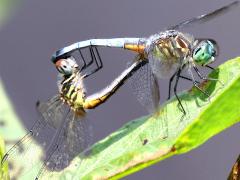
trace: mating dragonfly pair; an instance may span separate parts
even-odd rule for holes
[[[175,77],[174,87],[173,91],[179,103],[181,111],[185,116],[186,112],[177,94],[177,87],[180,78],[192,81],[193,85],[202,92],[205,96],[209,97],[208,93],[202,90],[194,76],[193,71],[203,80],[219,81],[218,79],[208,78],[201,73],[198,68],[200,66],[211,68],[209,64],[213,62],[218,54],[218,46],[215,40],[204,38],[195,38],[192,35],[180,32],[179,29],[186,26],[210,20],[221,14],[225,13],[237,5],[238,0],[228,5],[220,8],[212,12],[187,20],[169,28],[165,31],[153,35],[148,38],[126,38],[104,39],[93,39],[79,42],[71,45],[59,50],[53,55],[52,60],[60,74],[60,79],[58,82],[59,93],[55,96],[45,103],[38,103],[37,108],[44,118],[36,122],[31,130],[4,155],[1,164],[5,163],[9,159],[14,158],[14,153],[21,150],[21,147],[26,146],[30,152],[31,149],[29,139],[35,138],[39,138],[43,145],[47,147],[47,151],[42,166],[37,175],[36,180],[40,178],[42,174],[63,169],[68,166],[73,158],[85,150],[90,144],[90,130],[88,122],[85,118],[86,110],[94,108],[103,103],[117,91],[124,83],[128,79],[132,80],[135,93],[140,103],[144,105],[152,114],[159,105],[159,95],[158,78],[170,78],[169,87],[169,100],[172,89],[172,83]],[[101,91],[87,97],[83,80],[100,70],[103,66],[101,57],[98,49],[99,46],[121,48],[133,51],[137,53],[136,57],[130,66],[129,66],[108,86]],[[55,129],[55,133],[50,142],[46,140],[46,135],[41,132],[48,127]],[[78,65],[73,55],[77,51],[82,62],[81,66]],[[89,51],[90,57],[89,63],[83,52],[85,50]],[[183,70],[187,71],[191,77],[186,77],[181,74]],[[90,71],[87,69],[95,64],[96,68]]]

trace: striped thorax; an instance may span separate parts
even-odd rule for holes
[[[153,72],[160,78],[168,78],[174,73],[181,63],[180,61],[187,57],[191,54],[191,48],[194,41],[194,40],[193,36],[186,34],[173,30],[169,30],[169,31],[160,32],[160,33],[150,36],[147,40],[146,45],[146,53],[150,63],[151,64],[153,68]]]
[[[80,113],[84,112],[83,106],[85,95],[85,91],[80,73],[74,73],[72,76],[67,79],[64,80],[61,87],[60,88],[60,94],[62,98],[63,101],[69,105],[72,109],[73,110]]]
[[[177,62],[181,57],[185,57],[190,54],[192,43],[193,45],[194,40],[193,36],[176,31],[172,30],[170,31],[171,30],[167,31],[161,32],[160,33],[150,36],[146,44],[146,48],[147,54],[152,54],[154,58],[163,61],[170,61],[173,63]]]

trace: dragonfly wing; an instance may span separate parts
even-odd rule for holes
[[[54,130],[49,126],[48,122],[40,118],[34,125],[28,133],[14,145],[9,149],[5,155],[2,160],[2,164],[8,161],[12,168],[10,168],[10,175],[11,179],[18,177],[25,177],[28,172],[32,170],[36,170],[38,165],[40,166],[43,157],[45,153],[45,149],[51,144],[51,132]],[[41,113],[50,114],[56,114],[55,110],[61,108],[65,107],[63,103],[59,103],[60,99],[55,96],[47,102],[44,111]],[[59,122],[64,117],[64,113],[58,111],[57,117],[59,118]],[[56,117],[51,116],[51,117],[56,119]],[[48,116],[41,116],[44,117]],[[35,168],[32,167],[37,167]]]
[[[83,117],[79,118],[73,111],[70,111],[60,128],[60,132],[56,137],[54,141],[55,143],[51,145],[50,149],[48,153],[48,157],[45,160],[45,162],[41,170],[38,174],[38,178],[44,176],[49,177],[53,171],[59,171],[67,167],[73,159],[75,157],[88,148],[91,143],[92,135],[92,130],[90,125],[87,119]]]
[[[68,108],[66,106],[68,105],[63,105],[63,104],[62,100],[61,100],[59,95],[57,95],[55,96],[46,102],[38,102],[37,105],[37,109],[40,114],[48,125],[56,129],[57,128],[58,128],[60,124],[62,119],[63,119],[63,116]]]
[[[166,29],[171,30],[175,29],[176,30],[181,28],[184,27],[191,25],[201,23],[205,23],[203,22],[209,21],[215,18],[220,15],[224,14],[231,10],[238,5],[239,5],[239,1],[235,1],[227,5],[213,11],[209,13],[198,16],[181,22],[179,24],[172,26]]]
[[[130,82],[133,89],[133,91],[137,98],[140,103],[151,113],[155,112],[159,104],[160,98],[159,88],[157,79],[153,73],[149,63],[147,63],[144,65],[134,73],[130,79]]]
[[[55,169],[61,169],[67,166],[68,166],[71,161],[75,157],[81,153],[86,149],[88,148],[91,143],[92,137],[92,129],[89,122],[86,118],[82,117],[81,118],[72,112],[68,119],[67,120],[66,128],[64,130],[64,135],[62,139],[61,145],[58,151],[53,157],[51,160],[55,163]]]

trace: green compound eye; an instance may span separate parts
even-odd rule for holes
[[[205,40],[201,41],[195,49],[193,53],[193,57],[194,61],[195,62],[200,65],[206,65],[214,61],[215,55],[216,57],[216,49],[215,44],[214,44],[209,40]]]

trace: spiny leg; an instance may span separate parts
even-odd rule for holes
[[[97,68],[85,74],[84,77],[85,78],[95,73],[103,67],[102,61],[99,53],[96,46],[93,50],[92,46],[91,46],[89,47],[92,61],[96,61],[95,62],[97,66]],[[96,56],[94,50],[95,49],[97,55],[97,59]],[[97,60],[98,57],[99,61],[99,63]]]
[[[206,92],[201,89],[197,84],[197,82],[196,82],[192,72],[190,68],[188,71],[192,78],[193,85],[206,96],[209,98],[210,98],[210,95]],[[209,101],[211,100],[209,99],[208,99]]]
[[[169,100],[171,96],[171,85],[173,80],[177,73],[177,70],[170,79],[169,82],[168,96],[167,100]],[[185,80],[192,81],[190,82],[194,81],[190,78],[180,75],[179,74],[179,78],[181,78]],[[198,84],[201,82],[196,81],[197,84],[198,82]]]
[[[171,77],[169,81],[168,95],[167,101],[168,100],[169,100],[171,96],[172,82],[176,75],[177,75],[178,71],[176,71]],[[188,79],[186,76],[186,78],[183,76],[181,76],[179,73],[179,77],[182,77],[183,79]],[[184,69],[185,65],[183,65],[182,69]]]
[[[93,54],[93,56],[95,60],[97,67],[93,73],[94,73],[100,70],[103,66],[102,60],[98,50],[96,46],[94,46],[92,50]],[[97,55],[97,59],[95,54],[95,53],[94,53],[94,49],[95,51]],[[98,61],[99,59],[99,63]]]
[[[101,57],[99,52],[96,46],[94,47],[97,54],[98,60],[99,58],[99,64],[100,62],[99,68],[102,68],[103,66]]]
[[[81,51],[81,49],[77,50],[79,51],[81,58],[83,62],[83,65],[81,69],[80,70],[80,71],[84,70],[87,66],[85,59]]]
[[[212,70],[214,70],[216,69],[208,65],[206,65],[204,66]]]
[[[93,64],[94,60],[92,48],[92,45],[91,45],[88,47],[89,51],[89,52],[91,56],[91,59],[87,64],[86,61],[81,51],[81,49],[78,49],[78,50],[83,61],[83,68],[82,66],[81,71],[85,69],[91,65]]]
[[[92,46],[89,47],[89,52],[91,56],[91,60],[87,65],[86,63],[86,68],[90,66],[90,64],[91,66],[94,61],[92,54]]]
[[[211,78],[206,77],[202,75],[196,66],[193,66],[193,67],[195,71],[199,77],[200,79],[204,80],[217,81],[223,86],[224,85],[219,79]]]
[[[177,87],[180,75],[181,71],[181,70],[180,68],[177,72],[176,77],[177,75],[174,87],[174,93],[178,101],[180,106],[182,109],[184,115],[186,115],[186,112],[177,94]]]
[[[179,78],[181,78],[185,80],[192,81],[192,79],[191,78],[180,75],[179,74]],[[198,81],[194,81],[198,84],[201,82]]]
[[[171,77],[169,81],[168,95],[167,101],[168,100],[169,100],[171,96],[171,91],[172,87],[171,89],[172,85],[172,82],[175,77],[177,73],[176,71]]]

